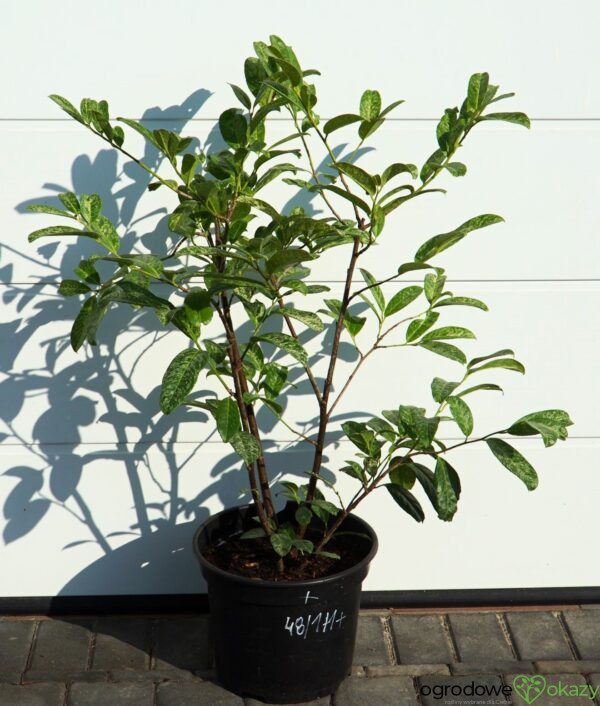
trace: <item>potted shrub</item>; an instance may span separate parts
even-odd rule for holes
[[[97,329],[113,304],[152,308],[162,326],[175,326],[187,339],[163,372],[160,405],[166,415],[182,405],[203,409],[213,417],[222,440],[232,445],[247,470],[250,503],[218,513],[199,528],[193,543],[209,587],[218,677],[227,689],[276,702],[305,701],[333,691],[350,670],[361,584],[378,544],[375,533],[353,512],[374,489],[385,488],[400,509],[420,523],[425,513],[412,488],[420,486],[440,519],[450,521],[456,512],[461,488],[458,474],[446,458],[448,450],[483,441],[498,461],[533,491],[538,481],[534,468],[504,437],[540,436],[547,447],[567,437],[568,413],[553,409],[528,414],[505,428],[473,438],[473,418],[467,399],[472,394],[501,389],[481,373],[501,369],[525,372],[508,348],[469,359],[454,341],[475,338],[470,329],[438,319],[463,306],[487,310],[484,302],[447,291],[445,271],[435,264],[436,256],[474,231],[502,222],[500,215],[482,214],[426,241],[404,263],[381,263],[382,272],[372,273],[360,267],[363,255],[384,237],[386,218],[403,204],[439,190],[433,184],[440,173],[463,177],[467,168],[453,157],[471,130],[482,121],[499,120],[530,127],[525,113],[494,111],[493,104],[514,94],[500,95],[485,73],[471,75],[462,107],[446,109],[437,126],[437,147],[421,166],[393,161],[378,175],[356,164],[362,148],[402,100],[384,107],[376,89],[363,92],[358,110],[322,122],[316,112],[317,94],[310,77],[318,71],[302,69],[292,48],[273,35],[269,44],[258,42],[244,66],[247,89],[231,86],[239,105],[222,113],[218,125],[226,148],[206,154],[191,139],[164,129],[151,130],[130,118],[110,119],[107,102],[84,98],[78,108],[59,95],[50,96],[66,113],[152,175],[148,189],[162,189],[172,210],[168,221],[174,244],[159,253],[124,252],[117,230],[103,214],[98,195],[61,193],[62,208],[41,204],[30,210],[64,217],[66,225],[55,225],[30,233],[29,241],[48,236],[89,238],[97,244],[98,253],[81,260],[75,278],[61,281],[59,292],[84,299],[70,332],[73,350],[96,343]],[[401,399],[396,409],[370,410],[331,429],[335,409],[366,359],[383,348],[412,347],[456,361],[457,373],[452,381],[433,376],[431,411]],[[273,477],[267,468],[257,414],[263,408],[287,425],[281,400],[298,374],[311,387],[318,421],[312,434],[291,430],[315,452],[303,484]],[[354,454],[338,472],[351,476],[357,486],[353,497],[343,499],[322,471],[323,454],[331,438],[327,431],[339,431],[353,444]],[[298,206],[285,213],[262,198],[261,189],[276,179],[321,199],[324,212],[316,215]],[[311,263],[335,248],[344,285],[339,295],[306,280]],[[161,153],[174,174],[159,173],[126,150],[123,125],[138,132]],[[325,376],[316,375],[303,342],[305,330],[328,337],[321,347],[328,360]],[[332,146],[333,133],[354,124],[357,146],[348,157],[340,158]],[[267,134],[272,113],[288,114],[294,127],[290,135],[271,143]],[[342,340],[357,348],[353,369],[342,381],[335,373]],[[192,394],[201,372],[218,383],[220,394],[199,400]],[[448,446],[439,439],[440,430],[455,426],[464,439]],[[207,338],[202,329],[212,319],[218,320],[224,335]],[[369,316],[375,323],[375,338],[365,343],[360,334]],[[385,299],[382,283],[400,282],[392,297]],[[322,167],[316,166],[315,145],[327,155]],[[400,283],[406,274],[423,285]],[[275,494],[288,500],[278,511]]]

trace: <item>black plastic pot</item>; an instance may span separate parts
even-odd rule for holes
[[[356,634],[361,586],[378,546],[377,538],[372,528],[357,516],[349,515],[340,529],[360,533],[368,537],[356,537],[356,541],[364,545],[364,555],[356,565],[337,574],[307,581],[281,582],[252,579],[225,572],[206,560],[203,554],[209,546],[214,546],[257,524],[250,519],[256,514],[250,505],[225,510],[210,518],[199,527],[194,537],[194,548],[208,586],[212,632],[217,678],[223,687],[242,696],[258,698],[271,703],[297,703],[311,700],[333,693],[350,672]]]

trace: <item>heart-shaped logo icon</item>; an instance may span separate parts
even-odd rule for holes
[[[528,704],[532,704],[546,689],[546,681],[544,677],[540,675],[529,676],[527,675],[518,675],[513,681],[513,685],[515,690]]]

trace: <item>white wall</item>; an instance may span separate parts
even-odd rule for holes
[[[189,547],[196,520],[237,500],[238,489],[246,484],[235,457],[217,439],[202,412],[177,413],[165,419],[157,410],[158,382],[169,359],[186,344],[181,334],[156,332],[151,316],[115,311],[100,333],[100,348],[73,353],[66,340],[77,302],[58,297],[55,284],[79,262],[81,249],[48,241],[28,246],[25,235],[53,218],[24,214],[25,204],[51,198],[59,191],[98,192],[129,245],[137,234],[146,245],[164,238],[163,209],[174,202],[161,190],[149,195],[144,176],[64,115],[45,96],[57,92],[77,103],[82,96],[109,99],[112,114],[165,122],[210,142],[219,112],[235,104],[226,81],[243,84],[241,67],[253,41],[277,32],[293,45],[305,65],[320,68],[321,117],[355,110],[363,88],[378,88],[386,101],[407,99],[373,141],[379,152],[364,157],[372,168],[395,161],[422,162],[435,147],[435,124],[445,107],[461,102],[470,73],[486,70],[501,88],[519,94],[505,109],[525,110],[534,119],[532,131],[496,122],[472,133],[460,157],[470,168],[465,179],[446,178],[449,195],[417,200],[398,212],[365,266],[383,276],[411,257],[422,240],[483,212],[501,213],[507,223],[478,233],[441,257],[456,293],[484,298],[492,311],[465,310],[445,315],[445,321],[474,328],[479,338],[465,347],[472,355],[511,346],[529,370],[524,378],[505,371],[493,376],[507,394],[472,400],[479,432],[505,426],[523,413],[552,406],[566,408],[576,422],[568,442],[549,450],[528,439],[517,444],[540,472],[540,488],[531,495],[483,449],[471,447],[453,454],[453,464],[462,471],[464,494],[454,523],[441,523],[430,511],[423,526],[399,512],[385,492],[373,495],[360,511],[379,531],[382,546],[364,588],[376,590],[599,585],[600,566],[589,558],[588,539],[598,535],[599,390],[597,355],[600,343],[596,313],[600,305],[597,195],[600,191],[600,94],[597,89],[599,8],[593,0],[570,6],[557,0],[501,3],[387,0],[334,2],[261,0],[218,4],[188,0],[90,4],[66,0],[54,5],[40,0],[4,6],[0,31],[0,61],[5,68],[0,109],[0,153],[2,157],[0,280],[0,501],[2,508],[0,596],[194,592],[203,588]],[[456,363],[410,350],[373,359],[339,408],[340,416],[428,400],[431,376],[455,376]],[[272,468],[296,475],[307,467],[309,451],[265,417]],[[303,386],[290,401],[292,420],[302,425],[316,416],[313,401]],[[340,287],[339,250],[312,271],[314,279]],[[351,450],[345,443],[330,446],[325,466],[333,472]],[[353,362],[347,346],[337,373],[343,382]],[[268,199],[284,204],[295,192],[273,189]],[[321,338],[309,343],[319,373]],[[281,119],[272,124],[273,137],[290,129]],[[142,142],[128,135],[131,149],[142,154]],[[133,327],[115,339],[113,334],[133,321]]]

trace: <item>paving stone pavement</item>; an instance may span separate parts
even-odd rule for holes
[[[322,698],[303,706],[427,706],[439,704],[478,704],[555,706],[600,705],[600,606],[569,606],[363,611],[360,616],[353,672],[331,697]],[[260,706],[260,702],[227,692],[214,681],[207,615],[125,615],[93,617],[0,616],[0,706]]]

